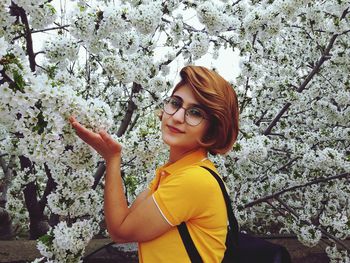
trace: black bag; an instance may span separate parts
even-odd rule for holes
[[[291,259],[289,254],[285,247],[271,243],[263,239],[239,232],[238,222],[233,213],[230,198],[227,192],[224,184],[220,177],[213,171],[207,167],[201,166],[210,172],[215,178],[219,184],[225,199],[229,222],[228,230],[225,245],[226,243],[226,250],[222,262],[225,263],[291,263]],[[178,227],[179,232],[187,252],[192,263],[202,263],[203,261],[196,248],[190,235],[185,222],[182,222]]]

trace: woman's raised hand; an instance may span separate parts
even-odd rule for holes
[[[112,138],[106,131],[101,130],[100,132],[96,133],[86,128],[82,125],[81,125],[73,116],[69,117],[69,121],[75,130],[77,135],[85,142],[97,151],[107,162],[113,158],[119,158],[121,153],[122,147],[119,143]]]

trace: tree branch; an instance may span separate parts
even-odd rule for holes
[[[13,2],[11,2],[11,4],[10,9],[17,15],[21,17],[21,20],[25,27],[24,38],[25,36],[26,42],[26,48],[28,55],[30,67],[31,71],[34,72],[36,67],[35,56],[33,48],[33,43],[31,34],[31,30],[29,24],[27,16],[24,9],[20,7]]]
[[[319,178],[301,185],[299,185],[293,186],[275,193],[253,201],[245,205],[244,208],[248,208],[263,202],[267,202],[268,200],[276,198],[281,195],[287,192],[288,192],[301,188],[306,187],[311,185],[329,181],[332,180],[346,178],[350,178],[350,173],[344,173],[342,174],[341,174],[324,178]]]
[[[330,53],[329,53],[333,46],[337,37],[339,36],[338,34],[334,34],[331,38],[321,57],[315,65],[312,71],[311,71],[303,82],[296,91],[300,93],[303,91],[312,79],[319,71],[324,62],[330,59],[331,58]],[[289,102],[285,104],[281,110],[276,116],[271,123],[264,132],[263,134],[265,135],[269,135],[270,134],[273,127],[275,126],[282,116],[288,109],[291,105]]]
[[[39,208],[42,214],[44,211],[45,207],[47,203],[47,196],[55,189],[56,189],[57,184],[52,177],[51,171],[50,170],[46,164],[44,164],[45,173],[46,173],[48,179],[46,185],[43,195],[40,200],[39,203]]]
[[[134,94],[138,93],[141,89],[142,87],[141,85],[134,82],[133,84],[132,91],[129,98],[128,103],[126,114],[123,119],[121,124],[117,132],[117,136],[119,137],[123,135],[127,129],[128,125],[130,124],[133,113],[136,108],[136,106],[132,99],[133,99]]]
[[[158,68],[159,68],[160,70],[163,65],[167,65],[169,64],[176,58],[181,54],[182,54],[183,49],[185,48],[187,44],[186,44],[180,48],[175,55],[174,59],[173,60],[169,59],[166,61],[160,64]]]
[[[340,20],[344,19],[349,12],[349,7],[345,9],[342,14],[340,18]]]
[[[282,216],[285,217],[286,215],[286,213],[282,212],[281,209],[280,209],[274,205],[273,204],[271,201],[267,201],[268,204],[276,211]],[[327,241],[323,239],[321,239],[321,242],[323,242],[327,245],[331,245],[331,242],[329,241]]]
[[[94,183],[92,187],[92,188],[94,191],[97,187],[99,183],[105,172],[106,168],[105,163],[103,162],[101,163],[100,163],[94,176]]]
[[[2,79],[0,79],[0,85],[5,83],[6,82],[12,86],[15,86],[16,88],[16,90],[20,90],[17,84],[6,74],[4,69],[0,71],[0,73],[2,77]]]

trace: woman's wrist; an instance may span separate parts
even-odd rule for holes
[[[106,164],[107,164],[115,162],[119,162],[121,159],[121,152],[119,153],[117,153],[111,156],[109,156],[105,158],[104,157]]]

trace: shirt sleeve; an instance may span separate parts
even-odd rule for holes
[[[147,187],[149,187],[147,188],[151,190],[154,186],[156,179],[156,177],[154,177],[151,181],[151,183],[150,181]]]
[[[148,188],[152,191],[150,192],[154,192],[157,187],[158,187],[160,177],[159,179],[159,175],[160,176],[158,172],[156,170],[156,174],[148,185]]]
[[[208,205],[207,199],[210,199],[210,195],[217,190],[217,184],[214,178],[206,171],[202,168],[192,167],[178,172],[180,173],[171,174],[168,181],[160,185],[157,190],[153,194],[153,198],[161,213],[170,225],[178,225],[182,222],[197,218],[205,215]]]

